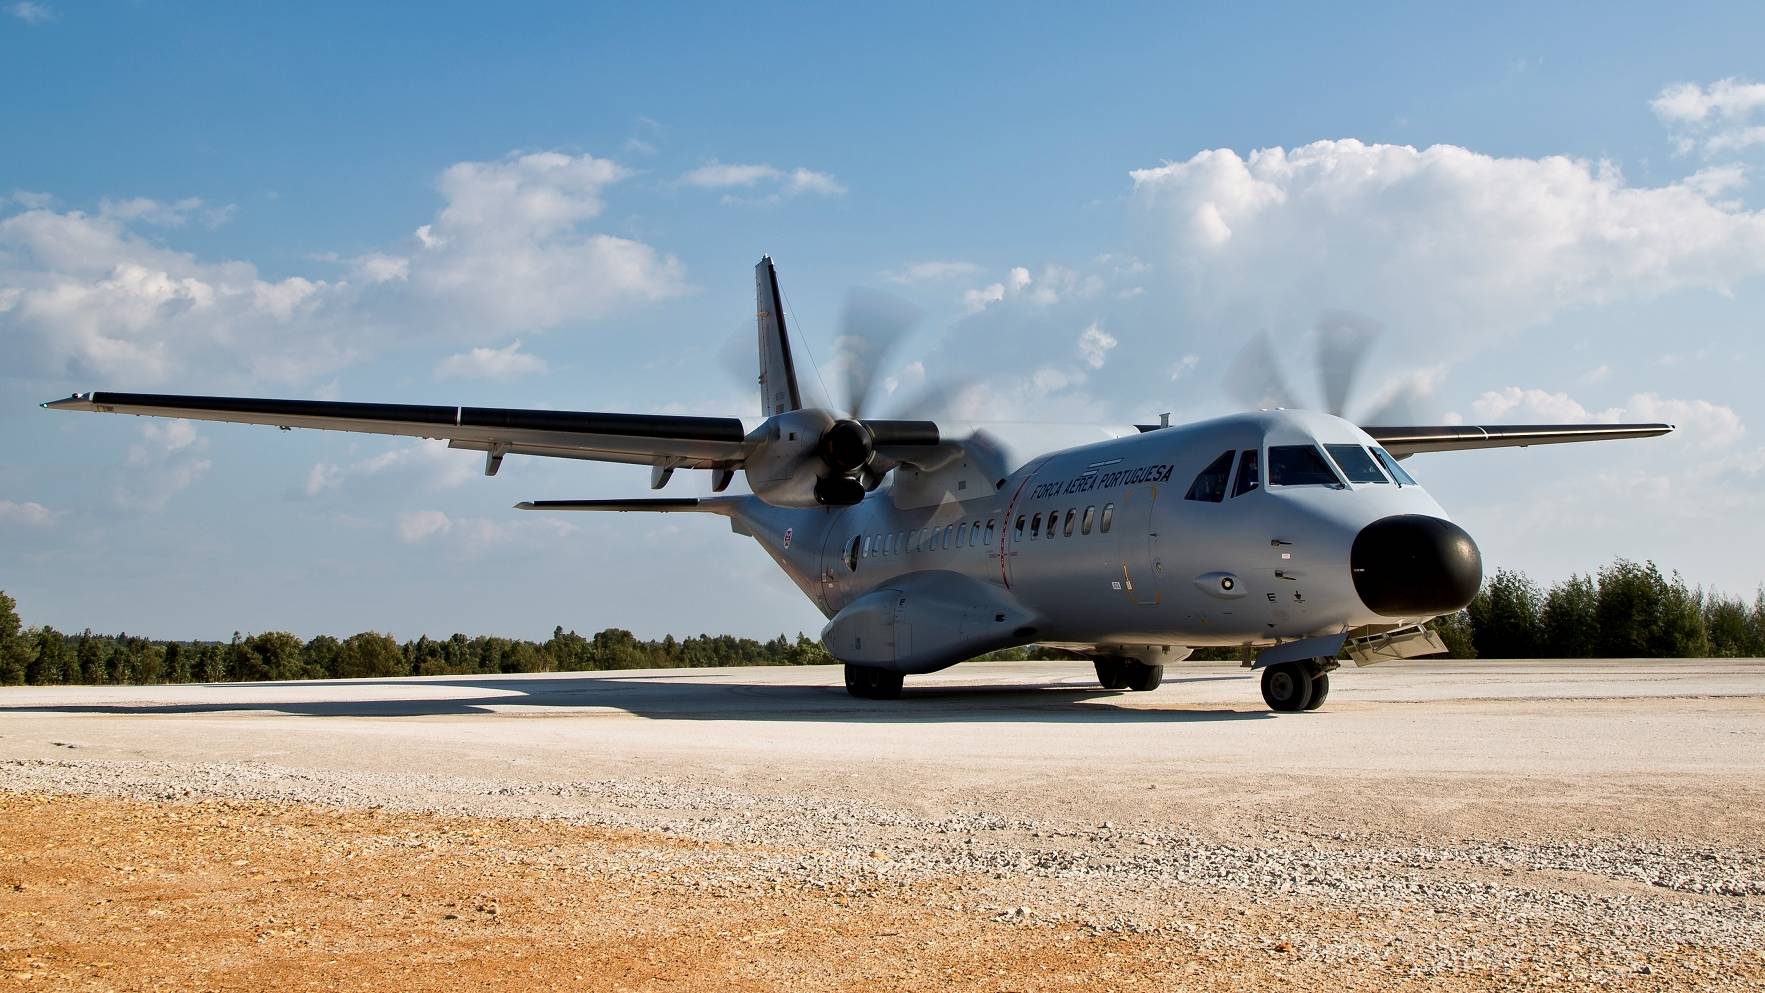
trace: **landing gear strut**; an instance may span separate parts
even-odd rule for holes
[[[1093,660],[1098,679],[1103,688],[1113,690],[1129,689],[1135,691],[1149,691],[1157,689],[1161,685],[1164,667],[1121,656],[1105,656]]]
[[[1274,665],[1264,668],[1261,680],[1262,694],[1268,706],[1276,712],[1297,712],[1318,710],[1328,696],[1330,686],[1329,672],[1339,665],[1334,659],[1312,659]]]
[[[844,670],[846,689],[850,695],[863,699],[896,699],[902,694],[904,678],[901,672],[876,667],[846,664]]]

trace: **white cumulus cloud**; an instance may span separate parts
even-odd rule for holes
[[[522,342],[517,340],[501,348],[478,347],[466,352],[449,356],[437,365],[435,372],[436,378],[470,378],[506,381],[528,375],[546,372],[547,364],[543,358],[521,351]]]
[[[1396,335],[1425,336],[1434,345],[1539,325],[1567,309],[1700,287],[1720,291],[1765,273],[1765,214],[1713,199],[1707,178],[1652,187],[1630,185],[1614,165],[1560,157],[1500,158],[1445,144],[1421,149],[1344,139],[1240,154],[1226,149],[1203,151],[1184,161],[1132,171],[1133,201],[1152,257],[1159,257],[1189,304],[1213,315],[1232,314],[1240,325],[1298,326],[1329,305],[1375,310]]]
[[[1674,134],[1678,151],[1683,154],[1701,146],[1706,155],[1733,152],[1752,146],[1765,144],[1765,84],[1730,77],[1705,85],[1685,81],[1667,86],[1650,102],[1651,109]]]
[[[48,23],[57,19],[54,10],[46,5],[25,0],[7,6],[6,10],[14,17],[28,24],[37,25]]]
[[[755,190],[756,196],[725,195],[724,201],[728,203],[776,203],[784,197],[802,195],[839,196],[847,193],[847,187],[831,174],[802,167],[787,170],[765,163],[723,163],[715,160],[681,175],[678,181],[683,185],[710,190]]]
[[[1663,398],[1653,393],[1636,393],[1623,405],[1591,410],[1565,393],[1512,386],[1484,392],[1472,404],[1473,411],[1480,419],[1572,423],[1659,422],[1675,424],[1680,434],[1693,444],[1706,448],[1726,447],[1740,440],[1745,431],[1741,419],[1731,407],[1699,399],[1691,400]]]
[[[29,501],[20,503],[8,500],[0,500],[0,524],[17,524],[35,528],[46,528],[53,524],[59,516],[59,512],[53,511],[39,503]]]
[[[1118,343],[1117,339],[1102,329],[1099,323],[1094,322],[1082,330],[1077,342],[1078,349],[1086,365],[1093,370],[1101,369],[1105,364],[1109,351],[1115,348]]]

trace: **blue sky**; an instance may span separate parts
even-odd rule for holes
[[[641,493],[641,470],[512,459],[490,480],[473,456],[404,441],[49,414],[35,404],[79,389],[108,388],[755,416],[755,400],[719,357],[749,320],[754,259],[772,252],[809,351],[826,364],[847,288],[878,285],[916,302],[927,318],[896,377],[986,369],[959,404],[975,416],[1120,421],[1228,411],[1224,372],[1251,333],[1268,332],[1305,388],[1311,326],[1325,308],[1349,308],[1386,325],[1366,396],[1406,389],[1435,417],[1470,420],[1663,419],[1683,426],[1665,442],[1416,458],[1411,467],[1500,564],[1550,580],[1626,554],[1747,595],[1765,576],[1750,550],[1764,544],[1760,376],[1765,371],[1764,10],[1755,5],[1612,5],[1595,18],[1563,8],[1328,8],[1020,5],[1004,8],[579,10],[579,5],[427,5],[422,13],[317,4],[288,10],[150,3],[0,3],[0,418],[0,580],[31,622],[199,638],[263,629],[521,634],[622,625],[646,633],[815,631],[820,618],[755,548],[706,520],[517,516],[516,499]]]

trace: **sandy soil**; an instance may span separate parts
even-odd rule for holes
[[[1765,663],[1415,664],[1344,674],[1324,714],[1266,716],[1249,681],[1226,667],[1188,667],[1154,695],[1096,692],[1069,666],[958,667],[894,704],[846,700],[828,670],[776,670],[216,687],[80,688],[0,691],[0,985],[31,989],[454,988],[466,984],[577,989],[1270,989],[1765,989]]]

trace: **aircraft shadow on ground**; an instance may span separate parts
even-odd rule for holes
[[[1197,709],[1149,707],[1143,694],[1064,684],[1032,683],[914,686],[911,678],[900,700],[873,701],[851,698],[841,686],[742,682],[720,677],[719,670],[711,669],[668,676],[564,673],[515,677],[466,676],[416,681],[400,679],[272,684],[206,684],[219,692],[243,690],[242,699],[138,705],[90,704],[0,705],[0,713],[167,715],[261,713],[317,717],[432,717],[489,715],[504,707],[521,707],[520,714],[540,716],[578,711],[611,710],[657,720],[822,721],[899,724],[1002,722],[1097,724],[1187,723],[1264,719],[1271,715],[1261,710]],[[325,699],[353,688],[481,690],[485,695],[406,699]],[[1164,680],[1168,687],[1242,679],[1237,676],[1208,675]],[[288,699],[250,701],[251,691],[274,685]],[[315,691],[313,699],[297,699],[307,687]],[[1255,700],[1255,688],[1247,686],[1247,706]]]

